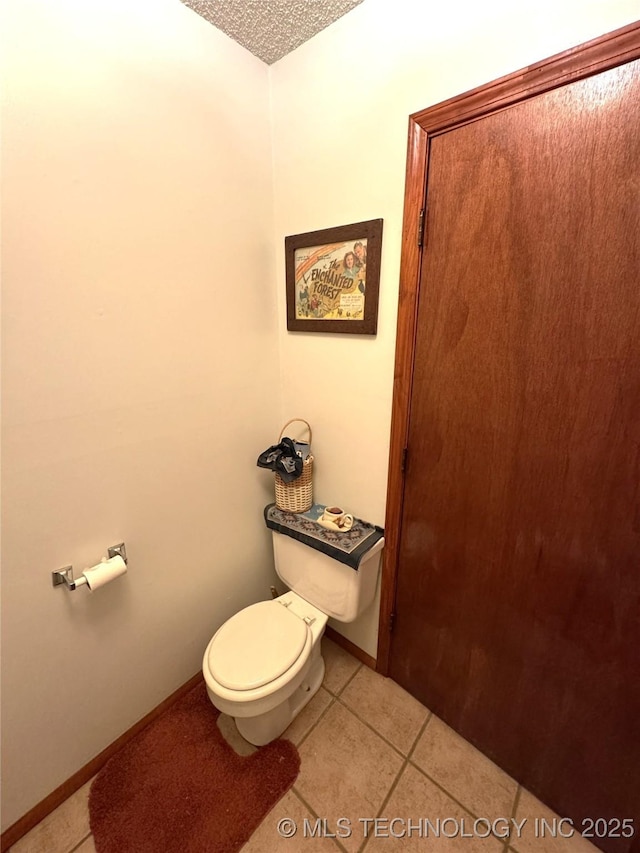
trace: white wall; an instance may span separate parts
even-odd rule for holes
[[[408,120],[409,114],[636,20],[639,10],[637,0],[539,0],[528,2],[459,0],[452,3],[430,3],[420,0],[368,0],[274,65],[271,71],[280,338],[284,408],[301,414],[313,423],[316,461],[315,496],[319,502],[336,502],[372,522],[384,524]],[[376,338],[345,335],[286,332],[283,241],[285,236],[380,217],[384,219],[378,334]],[[376,655],[378,604],[350,626],[330,623],[369,654]]]
[[[3,830],[200,669],[203,650],[216,627],[238,608],[268,595],[273,578],[267,530],[256,520],[271,495],[270,478],[257,475],[255,457],[280,425],[267,67],[176,0],[13,0],[5,4],[3,167],[4,470],[3,475]],[[101,559],[108,546],[126,540],[129,575],[96,593],[51,588],[51,571],[71,563],[78,570]]]

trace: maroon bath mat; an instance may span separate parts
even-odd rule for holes
[[[299,753],[291,742],[279,739],[248,756],[239,756],[224,739],[217,726],[218,711],[212,706],[203,682],[173,705],[114,756],[99,773],[91,787],[89,801],[90,822],[97,853],[234,853],[244,844],[266,815],[295,781],[300,767]]]

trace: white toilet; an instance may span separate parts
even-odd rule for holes
[[[277,598],[248,606],[225,622],[212,638],[204,654],[203,671],[209,698],[215,707],[234,718],[240,734],[253,745],[263,745],[278,737],[318,690],[323,680],[325,667],[319,646],[329,616],[346,623],[352,621],[369,606],[374,598],[384,540],[381,536],[362,554],[357,570],[300,541],[272,530],[276,572],[291,590]]]

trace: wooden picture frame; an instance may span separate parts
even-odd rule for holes
[[[287,330],[292,331],[321,332],[375,335],[377,330],[381,249],[383,220],[378,219],[285,237],[287,313]]]

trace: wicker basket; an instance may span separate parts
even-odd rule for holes
[[[303,468],[302,475],[290,483],[285,483],[277,472],[275,476],[275,486],[276,506],[283,510],[296,513],[301,513],[310,509],[313,504],[313,486],[312,481],[314,457],[310,454],[307,459],[303,461]],[[312,429],[305,419],[295,418],[286,423],[282,429],[278,441],[282,440],[285,430],[290,424],[298,421],[305,424],[309,435],[308,442],[311,447]]]

